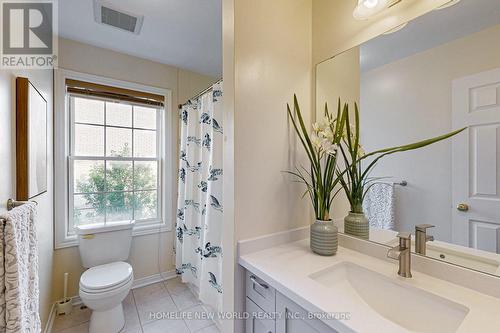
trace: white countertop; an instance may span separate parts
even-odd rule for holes
[[[500,299],[414,271],[411,280],[397,276],[398,261],[390,262],[365,255],[355,251],[340,247],[337,254],[331,257],[325,257],[313,254],[309,247],[309,239],[296,242],[289,243],[241,256],[238,263],[260,277],[282,294],[301,306],[309,312],[324,312],[328,313],[347,312],[351,314],[350,320],[334,321],[325,321],[325,323],[335,329],[343,331],[366,332],[407,332],[407,330],[386,319],[377,313],[366,304],[345,294],[335,292],[331,289],[310,278],[309,275],[344,261],[351,262],[398,281],[440,296],[469,308],[469,312],[457,331],[459,333],[488,332],[500,332]],[[400,304],[394,304],[395,307],[404,307],[406,301],[402,298]]]

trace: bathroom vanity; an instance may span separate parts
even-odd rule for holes
[[[303,332],[337,332],[312,314],[290,299],[279,292],[267,282],[248,270],[246,272],[246,311],[250,317],[246,321],[246,333],[277,333],[294,332],[298,333]]]
[[[284,333],[333,332],[406,332],[451,333],[500,332],[500,183],[499,176],[500,146],[498,138],[500,119],[500,47],[500,8],[498,0],[463,0],[450,2],[410,22],[406,22],[352,48],[332,55],[315,65],[315,118],[319,122],[325,118],[325,104],[334,111],[338,103],[348,103],[350,108],[359,107],[360,144],[369,161],[363,167],[372,162],[370,153],[419,141],[463,128],[467,128],[452,138],[415,151],[405,150],[382,161],[370,172],[371,182],[365,189],[363,211],[370,225],[368,238],[344,226],[344,219],[352,205],[341,196],[334,198],[329,215],[338,226],[340,248],[335,256],[325,257],[313,254],[309,247],[308,227],[290,232],[301,236],[286,237],[286,232],[240,242],[239,263],[246,272],[246,311],[251,315],[246,324],[246,332]]]
[[[239,263],[246,269],[246,311],[250,316],[246,322],[246,332],[284,333],[289,332],[417,332],[442,333],[451,332],[497,332],[500,325],[500,299],[415,270],[412,278],[403,278],[397,275],[397,263],[369,255],[341,246],[336,256],[330,257],[317,256],[310,251],[308,238],[300,241],[283,244],[240,256]],[[369,244],[376,247],[380,245]]]

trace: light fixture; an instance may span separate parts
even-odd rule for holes
[[[457,4],[462,0],[452,0],[436,8],[436,10],[440,10],[443,9],[448,8]]]
[[[388,7],[388,0],[358,0],[358,4],[353,12],[353,16],[355,19],[362,20],[367,19],[372,16],[382,11]]]

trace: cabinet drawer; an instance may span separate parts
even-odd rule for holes
[[[255,304],[265,311],[270,313],[275,311],[275,303],[276,293],[275,289],[268,285],[265,281],[248,271],[247,270],[246,277],[246,296],[252,300]]]
[[[268,318],[264,318],[266,317],[262,314],[266,313],[251,300],[247,296],[246,301],[246,312],[250,315],[248,319],[246,319],[246,328],[245,333],[275,333],[275,320]]]

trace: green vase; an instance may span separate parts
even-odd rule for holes
[[[344,230],[345,234],[351,235],[357,237],[368,240],[369,238],[369,220],[365,217],[364,213],[356,213],[350,212],[344,219]]]
[[[327,256],[331,256],[336,254],[338,247],[338,229],[331,220],[327,221],[317,220],[310,226],[310,247],[313,252],[320,255]]]

